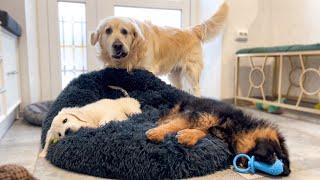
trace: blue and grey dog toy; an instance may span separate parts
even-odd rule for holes
[[[255,161],[255,159],[253,155],[251,158],[247,155],[245,154],[238,154],[233,160],[233,165],[236,171],[242,173],[255,173],[257,169],[268,174],[276,176],[281,174],[283,171],[283,162],[280,160],[276,160],[276,162],[275,163],[271,165],[261,162]],[[248,166],[246,169],[242,168],[239,168],[237,165],[237,160],[240,158],[244,158],[248,159]]]

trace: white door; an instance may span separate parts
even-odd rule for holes
[[[68,83],[74,78],[79,76],[79,75],[88,71],[88,67],[91,67],[90,61],[88,61],[91,57],[95,57],[93,49],[88,48],[88,35],[87,30],[96,24],[96,17],[95,13],[96,9],[96,0],[48,0],[48,24],[50,61],[49,62],[50,68],[51,94],[52,98],[55,98]]]
[[[55,98],[68,83],[74,78],[83,73],[97,69],[102,65],[96,58],[95,48],[90,45],[89,40],[89,34],[94,31],[100,19],[110,16],[124,16],[138,19],[142,21],[147,20],[157,25],[164,26],[181,27],[190,26],[190,0],[48,0],[48,26],[50,54],[50,74],[52,98]]]

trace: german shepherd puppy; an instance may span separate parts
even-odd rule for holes
[[[211,99],[197,98],[189,98],[188,100],[184,100],[177,104],[168,111],[163,113],[160,118],[156,127],[147,131],[146,134],[147,138],[152,141],[162,142],[164,140],[165,136],[171,133],[177,133],[176,137],[179,143],[188,146],[192,146],[194,145],[208,134],[210,134],[224,140],[229,146],[230,151],[235,155],[239,153],[244,153],[250,156],[254,155],[256,160],[270,164],[273,164],[277,158],[283,161],[284,165],[284,172],[280,175],[287,176],[290,174],[290,165],[289,156],[285,140],[275,125],[263,120],[258,120],[246,115],[240,110],[238,110],[231,106]]]

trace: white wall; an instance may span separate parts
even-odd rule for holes
[[[264,45],[268,46],[272,43],[270,38],[271,32],[268,28],[270,23],[271,12],[269,8],[271,4],[269,0],[229,0],[228,3],[230,7],[230,11],[227,23],[224,31],[221,36],[216,38],[215,40],[204,45],[204,54],[205,68],[202,74],[201,83],[202,96],[212,97],[220,99],[226,99],[233,98],[234,92],[234,71],[235,53],[238,49],[255,46]],[[199,0],[199,17],[200,21],[204,20],[214,13],[223,1],[224,0]],[[236,32],[244,29],[249,31],[249,40],[245,43],[235,42]]]
[[[318,0],[271,0],[271,16],[272,20],[271,24],[272,34],[272,45],[281,45],[301,43],[304,44],[316,43],[320,43],[320,25],[319,21],[320,15],[320,1]]]
[[[204,70],[203,70],[200,82],[201,90],[201,94],[204,96],[214,98],[220,98],[221,92],[219,86],[221,83],[221,72],[222,68],[221,58],[222,49],[221,45],[222,41],[222,33],[211,42],[206,43],[203,47],[204,51],[203,50],[204,62]],[[222,4],[223,0],[200,0],[197,8],[199,9],[197,16],[199,20],[195,23],[197,24],[206,20],[214,14],[218,9],[221,4]],[[195,8],[194,6],[190,8]]]

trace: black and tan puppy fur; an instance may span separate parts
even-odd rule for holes
[[[284,172],[280,175],[285,176],[290,175],[290,167],[289,156],[284,137],[281,134],[276,126],[263,120],[258,120],[246,115],[241,111],[236,109],[231,106],[210,99],[196,98],[192,98],[180,102],[162,115],[158,122],[158,126],[145,132],[149,140],[160,142],[163,141],[166,135],[173,133],[177,133],[177,138],[178,142],[187,146],[192,146],[194,145],[208,134],[215,136],[225,141],[229,146],[230,151],[234,154],[243,153],[255,156],[256,160],[264,162],[269,164],[273,164],[277,158],[282,160],[284,164]]]

